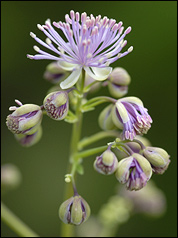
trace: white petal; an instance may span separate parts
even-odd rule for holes
[[[129,121],[129,117],[126,109],[123,104],[119,101],[116,102],[116,106],[118,110],[118,111],[123,122],[124,123],[125,123]]]
[[[59,61],[57,62],[59,66],[63,69],[67,71],[71,71],[75,68],[76,68],[77,65],[76,64],[72,64],[65,61]]]
[[[136,105],[141,106],[143,107],[143,103],[142,102],[139,98],[135,97],[127,97],[120,99],[121,103],[123,101],[136,104]]]
[[[101,81],[102,81],[108,78],[109,74],[111,73],[112,69],[111,67],[100,68],[96,67],[91,67],[91,69],[88,67],[84,67],[85,71],[87,72],[89,76],[96,80]],[[92,68],[93,72],[91,70]]]
[[[63,89],[67,89],[73,86],[78,80],[82,70],[82,68],[80,68],[75,70],[64,80],[64,81],[60,83],[60,87]]]

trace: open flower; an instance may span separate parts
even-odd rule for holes
[[[123,22],[116,23],[116,20],[105,17],[101,18],[101,15],[95,17],[91,14],[89,17],[85,12],[80,15],[80,14],[71,10],[70,15],[66,14],[65,17],[66,22],[53,22],[54,27],[61,29],[67,40],[66,42],[56,31],[51,24],[49,18],[45,23],[45,25],[37,25],[40,30],[47,36],[46,43],[37,37],[34,33],[30,33],[31,37],[43,46],[50,50],[58,56],[55,56],[42,50],[35,45],[33,49],[39,53],[36,55],[27,55],[28,58],[38,60],[43,59],[56,60],[61,68],[72,72],[60,85],[63,90],[72,87],[77,82],[82,71],[83,68],[93,79],[101,81],[107,79],[112,70],[112,68],[108,66],[118,59],[126,55],[133,50],[132,45],[128,50],[123,53],[120,53],[122,49],[128,42],[123,38],[131,31],[131,27],[128,27],[122,35],[124,28],[122,26]]]
[[[118,128],[123,129],[123,139],[128,139],[132,140],[134,139],[136,135],[145,134],[147,133],[151,126],[152,120],[142,102],[139,98],[135,97],[127,97],[120,99],[116,102],[115,107],[113,107],[112,114],[112,118],[114,123]]]
[[[150,164],[147,159],[145,159],[142,155],[135,153],[130,156],[126,158],[121,160],[118,164],[118,167],[116,171],[116,177],[120,183],[125,184],[128,190],[138,190],[146,186],[148,180],[151,178],[152,174],[152,169]]]

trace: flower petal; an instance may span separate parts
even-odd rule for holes
[[[135,97],[127,97],[120,99],[121,103],[122,101],[125,102],[123,101],[127,102],[137,104],[135,105],[142,106],[143,108],[143,103],[142,102],[139,98]]]
[[[80,68],[75,70],[64,80],[64,81],[60,83],[60,87],[63,89],[67,89],[73,86],[78,80],[82,70],[82,68]]]
[[[63,69],[67,71],[72,71],[75,67],[76,69],[76,64],[72,64],[65,61],[58,61],[57,64]]]
[[[129,121],[129,117],[126,109],[122,103],[118,100],[116,103],[116,106],[120,116],[124,124],[125,123]]]
[[[100,68],[96,67],[91,67],[91,69],[88,67],[84,67],[85,71],[87,72],[89,76],[96,80],[101,81],[102,81],[108,78],[109,74],[111,73],[112,69],[111,67]],[[93,72],[91,70],[92,68]]]

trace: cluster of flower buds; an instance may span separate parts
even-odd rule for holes
[[[94,163],[94,167],[98,173],[107,175],[115,173],[117,180],[122,184],[126,184],[126,188],[129,190],[139,190],[146,186],[147,182],[149,181],[151,177],[153,172],[159,174],[163,174],[168,167],[170,162],[168,153],[164,150],[160,148],[147,146],[145,147],[143,143],[138,140],[126,142],[124,147],[130,155],[130,156],[125,157],[118,162],[116,155],[111,151],[111,144],[107,150],[103,152],[100,156],[96,157],[96,159]],[[147,140],[144,142],[148,144]],[[122,146],[123,142],[119,145]],[[120,149],[117,146],[115,147]]]
[[[62,203],[59,209],[59,216],[62,221],[67,224],[79,225],[84,222],[89,218],[90,214],[90,208],[88,204],[79,194],[75,195],[64,202]]]

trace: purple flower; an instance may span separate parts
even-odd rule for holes
[[[118,164],[118,167],[116,171],[116,177],[120,183],[125,184],[126,182],[126,186],[128,190],[138,190],[146,186],[148,180],[151,178],[152,174],[152,168],[150,164],[147,159],[145,159],[142,155],[135,153],[130,156],[126,158],[121,160]]]
[[[114,123],[118,128],[123,129],[123,139],[128,139],[132,140],[134,139],[136,135],[142,134],[146,134],[148,130],[149,130],[151,126],[152,120],[149,114],[148,113],[146,107],[145,109],[142,102],[139,98],[135,97],[126,97],[121,99],[120,99],[116,102],[115,106],[112,111],[112,118]]]
[[[61,68],[69,71],[73,71],[60,85],[63,90],[73,86],[78,80],[83,68],[93,79],[101,81],[107,79],[112,70],[112,69],[109,65],[129,53],[133,50],[132,46],[126,51],[124,53],[120,53],[122,49],[128,42],[123,38],[131,31],[131,27],[128,27],[122,35],[124,28],[122,26],[123,22],[116,23],[116,20],[105,17],[101,18],[101,15],[95,17],[91,14],[89,17],[85,12],[80,15],[80,14],[71,10],[70,15],[66,14],[65,17],[66,22],[53,22],[54,27],[61,29],[66,38],[66,41],[58,34],[51,24],[49,18],[45,23],[45,25],[37,25],[40,30],[47,36],[46,43],[37,37],[34,33],[30,33],[31,37],[43,46],[57,55],[53,55],[42,50],[36,46],[33,48],[39,53],[36,55],[27,55],[28,58],[38,60],[43,59],[56,60]]]

